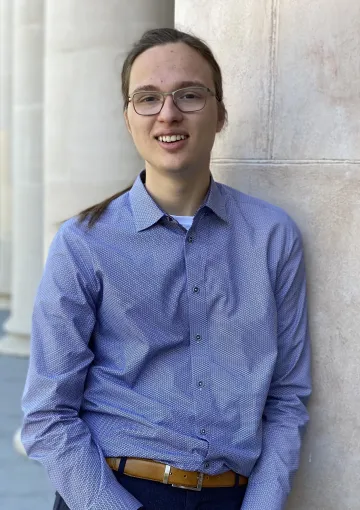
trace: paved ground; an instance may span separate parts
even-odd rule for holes
[[[0,438],[0,510],[51,510],[53,506],[54,492],[48,480],[44,469],[38,464],[20,455],[14,450],[12,442],[14,433],[20,425],[22,417],[20,402],[26,375],[28,360],[0,355]],[[0,336],[3,323],[8,313],[0,309]]]

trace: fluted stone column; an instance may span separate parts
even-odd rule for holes
[[[127,51],[146,29],[159,27],[174,26],[174,2],[170,0],[114,0],[107,2],[100,0],[63,0],[46,0],[46,14],[45,133],[44,145],[45,151],[45,212],[44,219],[45,231],[44,248],[45,254],[59,223],[83,209],[127,187],[141,169],[143,165],[126,130],[123,118],[120,71]]]
[[[12,101],[12,151],[11,155],[13,174],[12,245],[12,284],[11,316],[5,325],[6,336],[0,340],[0,353],[26,356],[29,352],[29,338],[32,307],[35,293],[41,274],[43,262],[42,251],[42,208],[43,196],[42,173],[42,121],[43,97],[43,0],[34,0],[27,2],[20,0],[13,0],[13,78]]]
[[[8,307],[9,303],[11,282],[10,273],[11,275],[11,172],[10,155],[11,133],[11,77],[12,73],[11,68],[12,42],[11,38],[12,16],[11,0],[0,0],[0,307]]]
[[[313,349],[314,393],[310,407],[311,421],[305,441],[302,462],[288,506],[288,510],[354,510],[359,508],[360,480],[358,384],[360,356],[360,115],[360,4],[351,0],[332,2],[325,0],[252,0],[245,2],[234,0],[178,0],[175,9],[175,22],[177,27],[191,30],[209,42],[221,64],[225,83],[225,99],[229,112],[229,127],[219,136],[213,153],[212,172],[218,180],[283,207],[295,218],[303,233],[306,251],[309,289],[310,321]]]

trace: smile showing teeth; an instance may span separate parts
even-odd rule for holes
[[[162,142],[173,142],[186,139],[187,137],[184,135],[172,135],[170,136],[161,136],[157,137],[158,140]]]

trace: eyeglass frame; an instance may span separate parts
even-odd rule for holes
[[[185,113],[192,113],[196,112],[201,111],[205,108],[207,101],[207,95],[205,98],[205,102],[203,107],[197,110],[185,111],[181,110],[176,103],[173,95],[182,90],[192,89],[199,89],[206,90],[211,97],[215,97],[217,101],[219,101],[216,93],[209,88],[205,86],[200,86],[195,85],[195,86],[182,87],[172,92],[162,92],[154,90],[138,90],[136,91],[128,97],[128,103],[132,102],[134,110],[138,115],[145,116],[150,116],[159,115],[165,103],[166,97],[171,95],[175,106],[180,112]],[[134,105],[133,98],[135,94],[142,93],[146,92],[160,94],[163,98],[162,105],[160,109],[157,113],[145,114],[138,113]]]

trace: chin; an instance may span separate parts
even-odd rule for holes
[[[168,174],[172,174],[174,175],[176,174],[180,175],[184,175],[190,172],[193,174],[194,173],[190,165],[184,165],[180,166],[172,166],[164,167],[162,171]]]
[[[150,164],[150,168],[156,169],[162,173],[172,174],[181,173],[188,171],[192,166],[193,168],[193,164],[183,161],[179,162],[181,161],[174,162],[176,161],[170,161],[167,163],[166,161],[162,161],[159,165],[154,162],[154,164]]]

